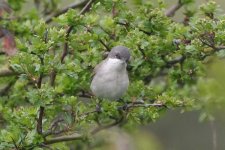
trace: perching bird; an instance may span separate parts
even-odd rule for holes
[[[94,95],[100,98],[103,98],[111,100],[118,100],[127,90],[129,84],[129,80],[126,68],[127,66],[127,62],[128,62],[130,58],[130,54],[128,48],[123,46],[114,46],[109,53],[107,58],[97,65],[94,70],[94,75],[93,79],[91,83],[91,89]]]

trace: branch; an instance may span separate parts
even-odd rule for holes
[[[217,133],[215,124],[214,120],[210,120],[210,125],[212,132],[212,140],[213,146],[213,150],[217,150]]]
[[[15,72],[9,69],[4,69],[0,70],[0,77],[5,77],[17,75],[18,73]]]
[[[66,41],[64,45],[64,49],[61,57],[61,63],[64,63],[64,60],[66,56],[68,53],[68,42],[70,34],[72,31],[74,27],[75,26],[71,26],[67,29],[66,36]],[[86,2],[86,4],[80,12],[79,15],[81,15],[87,12],[89,9],[91,5],[94,1],[95,0],[89,0],[87,4]]]
[[[108,47],[107,44],[104,43],[102,39],[98,39],[99,42],[105,47],[107,51],[110,51],[109,45]],[[92,35],[93,32],[91,28],[90,27],[84,26],[87,30],[87,32],[91,33]]]
[[[178,57],[173,60],[169,61],[166,62],[166,67],[170,68],[172,66],[178,63],[182,63],[186,58],[185,56],[180,56],[182,57]]]
[[[178,11],[183,5],[184,4],[180,2],[182,1],[180,0],[179,1],[165,12],[165,15],[168,17],[173,17],[175,15],[176,11]]]
[[[4,88],[0,90],[0,96],[3,96],[7,94],[11,87],[15,84],[16,80],[13,80],[9,82]]]
[[[55,14],[54,14],[48,18],[47,18],[45,22],[48,23],[52,22],[53,18],[57,17],[65,13],[70,9],[73,9],[81,7],[87,3],[89,1],[87,0],[83,0],[81,1],[77,1],[66,7]]]
[[[41,106],[40,105],[39,112],[39,116],[37,122],[37,132],[41,135],[42,135],[42,131],[43,127],[42,126],[42,122],[44,114],[45,107]],[[42,81],[44,74],[42,70],[41,72],[37,82],[37,88],[40,89],[42,84]],[[40,61],[42,68],[45,64],[44,65],[44,60],[43,56],[38,55],[38,56],[40,60]],[[45,35],[45,43],[47,43],[48,31],[46,31],[44,37]]]
[[[73,26],[70,26],[67,30],[66,34],[66,38],[65,41],[66,39],[64,46],[63,52],[61,58],[61,63],[64,63],[64,60],[66,56],[68,53],[68,42],[70,33],[72,32]]]
[[[130,27],[130,24],[127,22],[115,22],[118,24],[122,26],[125,26],[126,28]],[[140,29],[138,30],[146,34],[146,35],[150,35],[148,36],[152,35],[152,33],[144,30],[138,27],[134,27],[136,28]],[[133,26],[132,28],[134,28]]]
[[[50,86],[54,87],[55,85],[56,74],[57,74],[55,69],[53,69],[50,73]]]
[[[129,104],[126,104],[122,106],[118,107],[118,110],[126,110],[126,111],[132,108],[143,107],[168,107],[164,104],[160,103],[146,104],[147,103],[136,101],[138,102],[133,102]]]
[[[84,138],[84,136],[80,134],[76,133],[75,133],[71,135],[62,136],[53,138],[45,141],[44,144],[46,144],[46,145],[65,141],[79,140],[83,138]]]
[[[101,131],[102,130],[110,128],[115,126],[119,124],[123,121],[124,117],[121,117],[120,119],[108,125],[101,126],[97,128],[92,131],[91,132],[92,136],[93,135]]]
[[[37,132],[40,134],[42,134],[42,122],[44,114],[44,109],[45,109],[42,105],[39,110],[39,116],[37,122]]]

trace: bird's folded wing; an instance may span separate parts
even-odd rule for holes
[[[104,60],[97,65],[96,66],[94,69],[92,73],[92,77],[91,75],[92,79],[93,79],[94,76],[105,62],[106,62],[107,59]]]

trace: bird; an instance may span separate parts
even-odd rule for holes
[[[127,64],[130,59],[130,53],[128,48],[124,46],[119,45],[112,48],[108,55],[106,59],[105,59],[97,65],[94,69],[94,74],[93,78],[91,82],[91,86],[90,87],[92,92],[96,97],[104,99],[113,100],[118,100],[124,95],[128,88],[129,84],[129,79],[127,71]]]

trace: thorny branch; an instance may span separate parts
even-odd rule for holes
[[[168,17],[173,17],[175,15],[176,11],[177,11],[183,6],[183,2],[182,4],[181,0],[179,0],[179,1],[165,12],[165,15]]]

